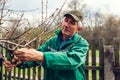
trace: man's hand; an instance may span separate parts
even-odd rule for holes
[[[44,58],[43,53],[34,49],[24,48],[20,48],[22,49],[19,49],[15,51],[14,50],[14,54],[18,59],[19,60],[23,62],[34,61],[38,61],[43,62],[44,60]]]
[[[6,59],[5,58],[3,64],[9,73],[10,72],[12,71],[12,67],[14,66],[11,62]]]
[[[11,62],[13,64],[15,65],[13,66],[16,66],[22,63],[23,62],[19,60],[18,57],[14,56],[14,57]]]

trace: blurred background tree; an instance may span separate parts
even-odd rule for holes
[[[111,45],[109,44],[113,44],[113,40],[116,38],[120,38],[119,36],[120,34],[120,17],[112,14],[107,14],[101,13],[101,11],[99,8],[97,11],[93,11],[86,5],[88,4],[83,3],[83,0],[70,0],[69,3],[63,2],[63,5],[60,6],[60,8],[55,9],[53,13],[49,15],[48,14],[48,7],[49,1],[47,0],[41,0],[41,21],[38,21],[39,24],[35,26],[27,19],[23,16],[25,12],[34,11],[34,10],[25,11],[21,11],[11,10],[9,6],[8,8],[8,2],[9,4],[10,0],[1,0],[0,3],[0,38],[0,43],[4,42],[5,44],[6,42],[6,41],[10,41],[14,43],[20,44],[25,41],[30,44],[36,40],[40,44],[34,44],[38,46],[39,46],[47,40],[54,35],[54,31],[57,29],[60,29],[61,23],[63,19],[63,15],[66,10],[75,9],[80,10],[83,14],[84,19],[82,23],[83,24],[83,28],[82,31],[79,32],[82,36],[88,40],[96,39],[96,40],[100,39],[104,39],[105,43],[106,44]],[[67,5],[66,8],[64,7],[65,3]],[[11,43],[8,42],[10,45]],[[15,16],[17,17],[12,17]]]

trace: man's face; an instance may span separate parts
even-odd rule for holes
[[[69,14],[68,17],[67,15],[62,23],[62,31],[63,37],[66,36],[64,37],[69,37],[73,36],[77,31],[78,33],[79,28],[78,27],[78,22],[76,22]]]

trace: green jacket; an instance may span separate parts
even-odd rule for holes
[[[44,80],[86,80],[85,77],[84,64],[85,66],[86,57],[89,45],[88,42],[77,33],[71,38],[69,39],[61,46],[61,36],[60,38],[61,34],[62,36],[61,31],[57,31],[56,34],[58,34],[54,37],[50,39],[44,44],[38,48],[38,51],[42,51],[44,53],[44,57],[45,61],[43,64],[44,69],[45,71],[44,76]],[[39,65],[39,63],[37,62],[28,62],[30,63],[26,63],[24,64],[28,64],[27,67],[32,66]],[[24,65],[23,66],[24,68]]]

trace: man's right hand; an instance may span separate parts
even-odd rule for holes
[[[18,61],[18,59],[15,55],[13,59],[11,60],[13,61],[9,61],[5,58],[3,63],[7,71],[10,72],[12,71],[12,67],[14,67],[22,63],[19,59]]]
[[[12,70],[13,64],[5,58],[3,63],[7,71],[11,72]]]

